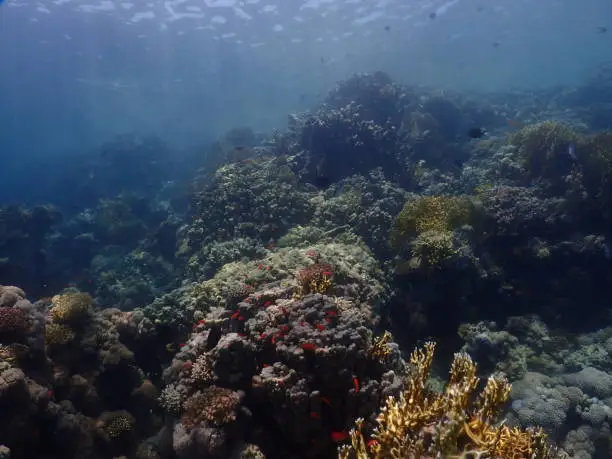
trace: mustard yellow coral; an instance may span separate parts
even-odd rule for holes
[[[55,322],[69,324],[75,324],[83,322],[89,316],[93,302],[92,298],[89,294],[81,292],[74,293],[68,293],[57,295],[52,298],[52,306],[49,312],[51,317]]]
[[[446,196],[441,195],[437,196],[422,196],[407,202],[394,221],[390,236],[391,246],[397,249],[401,249],[408,240],[426,232],[435,232],[442,233],[449,232],[458,227],[469,222],[473,212],[473,206],[471,200],[466,197]]]
[[[479,379],[476,375],[476,365],[466,353],[455,354],[448,383],[443,393],[436,393],[426,387],[435,348],[434,343],[426,343],[422,349],[415,350],[409,359],[414,370],[407,382],[406,389],[397,398],[389,397],[377,418],[377,426],[372,433],[371,440],[367,441],[361,430],[363,420],[358,420],[356,428],[351,432],[351,444],[341,448],[338,455],[342,459],[389,459],[487,457],[510,459],[541,459],[557,457],[547,442],[545,434],[540,430],[524,430],[507,426],[497,422],[503,405],[508,401],[511,387],[505,378],[498,376],[490,377],[484,389],[475,397]]]
[[[384,362],[391,356],[392,350],[389,345],[392,341],[393,338],[390,332],[385,331],[383,335],[374,338],[371,346],[369,350],[369,354],[371,358],[375,360],[380,362]]]
[[[62,345],[67,344],[73,341],[75,337],[74,331],[69,327],[65,325],[61,324],[53,323],[48,323],[45,327],[45,343],[49,346],[58,346]]]

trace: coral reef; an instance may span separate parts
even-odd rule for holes
[[[256,444],[270,457],[281,457],[301,446],[308,448],[303,457],[321,457],[334,451],[337,437],[358,416],[368,416],[376,410],[380,398],[397,390],[403,365],[389,338],[375,340],[371,330],[376,322],[376,315],[369,304],[361,302],[360,297],[313,295],[303,289],[300,296],[293,295],[306,275],[313,273],[315,282],[324,281],[328,267],[315,261],[307,272],[296,271],[296,285],[283,286],[277,282],[259,284],[253,291],[244,291],[245,297],[235,303],[222,303],[196,321],[191,335],[182,345],[164,376],[168,384],[163,392],[163,404],[170,414],[182,415],[174,430],[174,444],[179,457],[194,457],[198,455],[229,455],[243,447],[244,438]],[[260,425],[255,437],[244,429],[248,425]],[[337,282],[347,281],[340,266]],[[329,250],[320,247],[320,257],[324,259]],[[319,254],[310,249],[308,255],[318,260]],[[284,433],[280,443],[275,431]],[[347,290],[337,285],[338,293]]]
[[[151,415],[151,410],[156,404],[155,397],[143,397],[141,389],[146,377],[133,361],[133,355],[120,340],[115,324],[124,313],[117,310],[95,310],[90,295],[79,292],[66,292],[33,304],[25,299],[25,294],[20,288],[1,286],[0,291],[2,324],[0,338],[0,404],[3,414],[0,424],[0,443],[9,451],[12,459],[39,457],[67,457],[96,459],[128,454],[138,446],[138,438],[132,434],[136,431],[141,435],[155,432],[160,426]]]
[[[612,135],[592,128],[610,126],[606,107],[612,93],[609,68],[585,89],[561,93],[463,94],[398,84],[382,72],[355,75],[339,83],[320,104],[307,113],[290,115],[287,129],[265,138],[246,126],[234,128],[207,147],[176,155],[160,140],[124,135],[101,147],[96,166],[75,158],[64,170],[73,176],[57,189],[79,192],[59,200],[63,219],[52,206],[0,208],[0,278],[23,288],[0,286],[0,456],[15,459],[72,457],[76,459],[321,458],[343,457],[497,458],[558,457],[543,434],[574,458],[611,457],[612,381],[612,330],[608,328],[612,249]],[[443,385],[432,362],[434,345],[424,344],[404,363],[403,350],[434,339],[443,360],[463,345],[452,361],[450,380]],[[578,93],[593,103],[578,107]]]

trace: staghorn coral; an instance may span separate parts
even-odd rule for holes
[[[508,427],[504,423],[496,424],[502,407],[508,400],[511,386],[503,376],[493,376],[489,378],[483,390],[474,398],[480,380],[476,376],[476,365],[466,353],[456,353],[451,367],[449,381],[443,393],[436,393],[426,388],[435,348],[435,343],[427,342],[422,349],[417,349],[411,355],[410,360],[414,371],[408,379],[406,389],[397,398],[389,397],[377,418],[377,425],[372,434],[372,439],[367,443],[361,429],[364,420],[359,419],[351,433],[351,445],[342,446],[338,454],[341,459],[355,458],[360,459],[374,458],[397,459],[442,457],[447,458],[476,457],[487,457],[511,459],[557,458],[555,451],[549,446],[542,430],[524,430]]]
[[[90,314],[93,301],[91,297],[88,293],[78,292],[70,292],[52,297],[52,306],[49,312],[52,319],[56,322],[66,324],[79,324],[86,320]]]

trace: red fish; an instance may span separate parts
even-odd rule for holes
[[[349,436],[348,432],[344,431],[338,432],[340,431],[332,431],[330,435],[332,441],[337,442],[341,442],[348,438]]]
[[[317,348],[316,344],[312,343],[304,343],[299,346],[304,350],[309,351],[313,351],[317,349]]]

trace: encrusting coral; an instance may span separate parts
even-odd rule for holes
[[[427,389],[427,382],[436,344],[429,342],[421,349],[415,350],[409,358],[414,370],[407,382],[407,387],[399,397],[389,397],[377,418],[377,425],[368,441],[362,431],[363,419],[357,419],[356,428],[351,431],[351,445],[340,447],[339,459],[357,459],[460,458],[551,459],[558,456],[556,452],[547,442],[546,436],[541,429],[522,429],[497,422],[502,408],[509,398],[511,386],[503,376],[493,376],[489,378],[483,390],[475,397],[479,379],[476,375],[476,366],[467,353],[456,353],[451,367],[449,381],[444,391],[439,393]]]
[[[51,301],[52,305],[49,313],[55,322],[67,324],[71,324],[80,323],[90,315],[93,299],[88,293],[80,292],[70,292],[54,296]]]

